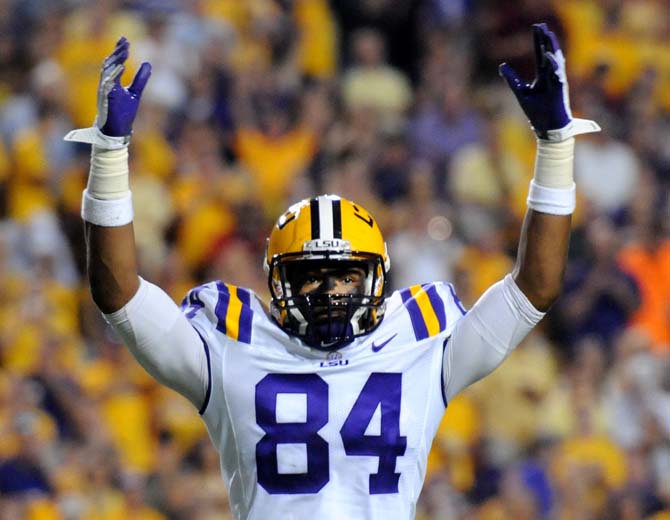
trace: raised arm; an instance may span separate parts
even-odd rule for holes
[[[129,42],[124,38],[120,38],[113,52],[103,63],[98,91],[97,117],[93,127],[71,131],[64,139],[92,144],[90,172],[82,204],[82,216],[85,222],[85,232],[88,274],[93,299],[104,313],[110,313],[123,307],[137,291],[139,286],[136,253],[132,222],[133,215],[128,170],[128,146],[141,95],[151,73],[150,63],[143,63],[130,86],[126,88],[121,85],[120,79],[125,69],[124,64],[128,56]]]
[[[457,323],[445,352],[443,371],[445,397],[448,401],[461,390],[494,370],[524,338],[541,319],[560,293],[566,265],[572,213],[575,207],[575,185],[573,179],[574,135],[601,130],[595,122],[573,118],[570,110],[564,58],[553,33],[543,23],[532,26],[537,65],[537,76],[531,84],[524,83],[507,64],[501,65],[500,72],[512,89],[538,137],[534,179],[531,183],[528,199],[528,210],[523,223],[516,264],[512,274],[488,289],[465,316]]]
[[[131,193],[129,187],[128,146],[141,95],[151,73],[151,65],[143,63],[129,87],[123,87],[120,82],[129,49],[129,42],[121,37],[113,52],[103,63],[98,91],[97,117],[93,127],[71,131],[64,139],[92,144],[90,171],[87,187],[83,194],[82,211],[85,227],[88,275],[93,299],[108,321],[121,336],[135,358],[157,380],[187,397],[196,407],[201,408],[206,404],[210,382],[209,363],[204,342],[167,294],[158,287],[139,278],[132,221],[133,217]]]
[[[505,63],[500,66],[500,72],[514,93],[537,135],[537,150],[534,179],[531,184],[528,200],[529,208],[524,220],[513,277],[519,287],[537,310],[547,311],[560,293],[566,265],[572,214],[575,206],[575,186],[573,178],[574,136],[583,133],[599,131],[599,126],[592,121],[573,118],[571,113],[564,57],[554,34],[543,24],[535,24],[533,28],[537,75],[533,82],[529,84],[520,79],[511,67]]]

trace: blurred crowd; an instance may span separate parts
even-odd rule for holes
[[[153,65],[131,142],[131,184],[142,276],[162,286],[178,303],[190,287],[214,278],[251,288],[267,300],[268,292],[261,261],[271,223],[292,202],[317,193],[336,193],[359,202],[377,217],[388,241],[392,263],[392,289],[433,280],[453,281],[467,306],[512,268],[534,160],[535,139],[514,97],[497,74],[497,64],[506,60],[530,81],[535,71],[530,24],[545,20],[563,41],[568,64],[573,113],[600,122],[603,132],[578,137],[575,164],[579,200],[563,296],[542,323],[495,373],[451,401],[431,453],[418,519],[669,520],[670,516],[670,1],[666,0],[373,0],[0,0],[0,325],[0,520],[206,520],[231,518],[216,456],[194,407],[147,376],[106,325],[91,300],[86,280],[80,201],[88,170],[88,148],[61,140],[68,130],[93,124],[100,62],[123,34],[133,43],[125,83],[143,60]]]

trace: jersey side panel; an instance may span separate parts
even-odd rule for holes
[[[244,485],[245,480],[244,469],[238,456],[240,444],[235,426],[237,421],[231,419],[230,412],[225,393],[223,372],[229,350],[239,345],[245,345],[251,341],[254,315],[262,312],[262,306],[253,293],[247,290],[216,281],[191,289],[181,304],[182,311],[206,344],[208,351],[211,377],[209,399],[201,413],[211,439],[220,456],[222,476],[231,497],[231,508],[235,518],[246,518],[251,497]],[[242,373],[235,377],[244,377]]]

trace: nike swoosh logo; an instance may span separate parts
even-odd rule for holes
[[[375,352],[381,351],[380,350],[397,336],[397,333],[394,334],[384,341],[378,344],[372,343],[372,351]]]

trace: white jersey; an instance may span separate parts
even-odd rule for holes
[[[494,370],[542,317],[508,275],[486,292],[466,314],[448,283],[419,285],[393,293],[387,301],[387,313],[377,329],[336,351],[327,353],[307,347],[272,321],[259,299],[250,291],[216,281],[189,291],[180,310],[162,289],[141,279],[136,295],[120,310],[104,316],[122,336],[136,359],[159,381],[183,394],[200,409],[220,457],[223,476],[230,493],[231,508],[236,519],[365,519],[404,520],[413,518],[425,471],[428,452],[448,400],[470,384]]]
[[[253,519],[412,519],[425,474],[428,452],[446,406],[443,375],[443,354],[454,326],[465,313],[450,284],[433,283],[397,291],[387,300],[387,312],[377,330],[332,353],[309,348],[280,329],[267,313],[260,300],[251,291],[215,281],[192,290],[184,300],[183,311],[201,337],[209,357],[210,385],[201,413],[221,458],[222,472],[229,490],[234,518]]]

